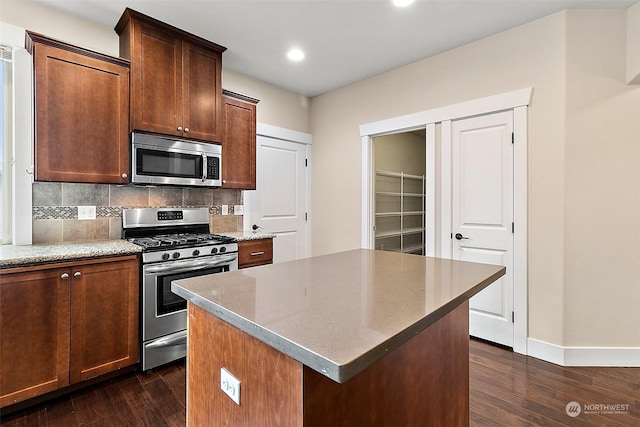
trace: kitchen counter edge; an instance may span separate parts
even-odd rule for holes
[[[268,239],[272,239],[277,237],[277,234],[265,233],[255,233],[251,231],[242,231],[238,232],[221,232],[217,234],[225,236],[236,238],[238,242],[243,241],[255,240]]]
[[[0,245],[0,269],[6,269],[10,268],[51,263],[109,256],[128,255],[142,253],[142,248],[136,245],[121,239],[113,239],[115,240],[59,243],[55,244],[11,245]]]

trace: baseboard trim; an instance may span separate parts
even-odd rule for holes
[[[640,348],[628,347],[564,347],[530,338],[528,340],[528,355],[539,359],[563,366],[582,366],[605,367],[640,367]]]

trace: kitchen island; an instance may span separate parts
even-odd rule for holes
[[[505,274],[505,267],[362,249],[231,272],[174,281],[171,290],[189,301],[187,370],[188,424],[192,426],[208,425],[269,426],[469,425],[469,382],[468,299]],[[221,367],[240,381],[239,391],[231,381],[221,381]],[[239,406],[221,390],[221,385],[239,396]]]

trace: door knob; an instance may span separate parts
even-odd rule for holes
[[[261,226],[254,224],[252,226],[252,230],[256,231],[257,230],[260,228],[261,228]]]
[[[455,236],[456,239],[459,240],[465,239],[469,239],[468,237],[464,237],[461,233],[456,233]]]

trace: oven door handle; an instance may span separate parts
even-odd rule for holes
[[[186,342],[186,338],[187,334],[186,330],[179,332],[170,336],[164,338],[158,339],[150,343],[145,345],[146,348],[154,348],[170,346],[175,345],[184,345]]]
[[[191,261],[191,260],[182,262],[176,261],[169,263],[165,263],[158,265],[148,266],[144,267],[145,273],[176,273],[188,271],[195,271],[223,265],[229,264],[237,259],[237,254],[220,257],[215,257],[215,260],[197,261]]]

